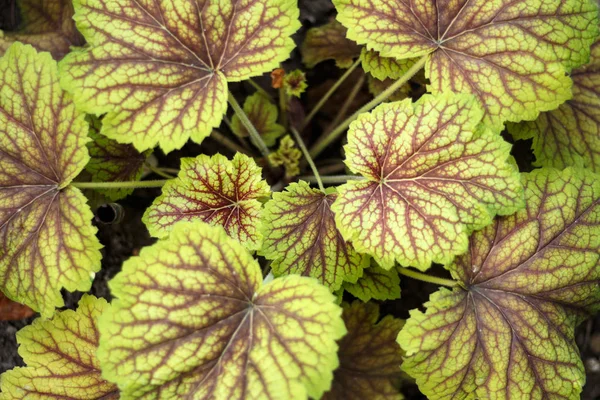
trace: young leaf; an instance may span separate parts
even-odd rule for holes
[[[261,237],[258,230],[262,205],[258,198],[270,196],[270,186],[261,178],[261,171],[252,158],[237,152],[232,161],[219,154],[212,156],[201,155],[196,158],[181,158],[181,167],[178,177],[167,182],[163,188],[162,193],[146,211],[143,220],[152,236],[163,238],[167,236],[176,222],[183,221],[201,220],[212,225],[221,225],[231,237],[238,240],[251,250],[257,249],[260,245]]]
[[[140,152],[158,145],[166,152],[179,148],[189,139],[200,142],[211,133],[212,128],[219,125],[227,107],[227,82],[244,80],[271,70],[287,58],[294,45],[290,37],[300,25],[298,21],[299,12],[295,0],[248,0],[244,1],[224,0],[143,2],[135,0],[75,0],[77,26],[91,45],[88,49],[69,54],[61,63],[61,84],[74,93],[76,103],[86,112],[95,114],[108,113],[103,121],[103,134],[122,143],[132,143]]]
[[[561,169],[571,166],[586,167],[600,174],[600,42],[596,42],[592,48],[591,63],[573,71],[571,75],[573,82],[573,98],[562,105],[557,109],[540,115],[536,121],[508,125],[510,133],[517,139],[526,139],[533,138],[533,147],[536,158],[535,165],[553,167]]]
[[[352,64],[354,58],[358,57],[361,53],[361,47],[354,42],[346,38],[347,29],[336,20],[332,21],[322,26],[312,28],[307,31],[306,36],[301,49],[302,59],[308,68],[312,68],[319,63],[331,59],[335,60],[336,64],[339,68],[349,68]]]
[[[421,391],[431,399],[462,398],[543,399],[579,399],[585,375],[574,338],[574,328],[591,313],[597,312],[600,307],[600,179],[591,173],[570,169],[560,172],[548,168],[524,175],[527,208],[512,216],[500,218],[492,225],[472,235],[469,252],[459,257],[449,268],[461,287],[451,291],[443,289],[431,295],[426,314],[415,309],[397,339],[408,355],[402,367],[416,379]]]
[[[306,82],[306,77],[304,73],[300,70],[294,70],[285,74],[283,81],[283,86],[288,96],[294,96],[299,98],[308,86]]]
[[[418,59],[399,59],[384,57],[382,57],[378,52],[364,48],[363,49],[360,56],[363,70],[379,80],[383,81],[387,79],[398,80],[415,64]]]
[[[372,299],[381,300],[391,300],[400,298],[400,278],[398,272],[394,268],[387,270],[378,266],[375,262],[371,261],[371,265],[363,270],[363,276],[358,279],[356,283],[345,282],[343,288],[350,293],[364,302],[368,302]]]
[[[277,151],[273,152],[269,155],[269,160],[273,166],[284,166],[286,177],[290,178],[296,176],[300,173],[299,164],[302,154],[301,150],[296,147],[296,143],[289,135],[285,135],[280,141],[279,147]]]
[[[90,174],[93,182],[105,182],[136,181],[141,178],[144,168],[144,164],[151,152],[150,150],[140,154],[133,146],[118,143],[99,133],[102,124],[100,119],[93,117],[89,117],[90,126],[89,135],[92,140],[87,145],[89,153],[91,158],[85,168]],[[97,190],[114,201],[125,197],[133,192],[133,189],[120,189]]]
[[[273,146],[278,138],[285,133],[285,128],[277,123],[278,115],[278,110],[277,106],[271,103],[267,97],[258,92],[246,99],[244,103],[244,112],[257,130],[260,135],[267,146]],[[231,126],[234,134],[240,137],[247,137],[249,134],[236,113],[231,120]]]
[[[56,60],[62,59],[69,51],[71,46],[81,46],[86,42],[76,28],[73,19],[74,10],[71,0],[19,0],[18,4],[21,14],[21,26],[16,32],[0,32],[0,55],[4,54],[12,43],[19,42],[32,45],[39,51],[49,51]]]
[[[377,263],[385,269],[391,268],[396,261],[403,265],[410,265],[425,270],[432,262],[447,263],[467,249],[469,231],[481,228],[491,223],[495,213],[510,214],[522,206],[522,189],[518,174],[512,164],[508,162],[510,147],[500,136],[480,124],[483,113],[472,96],[447,94],[440,96],[423,96],[415,105],[409,100],[381,105],[369,114],[362,114],[350,127],[346,147],[346,163],[351,170],[368,178],[362,181],[351,181],[341,186],[338,197],[332,208],[336,215],[337,225],[345,239],[352,242],[358,252],[371,254]]]
[[[98,331],[97,318],[109,308],[107,301],[85,294],[80,301],[77,311],[68,310],[56,313],[51,320],[37,319],[31,325],[27,326],[17,333],[17,340],[20,346],[18,351],[28,366],[8,371],[0,376],[0,400],[15,400],[19,399],[36,400],[48,399],[115,400],[119,399],[118,387],[102,378],[99,364],[96,354],[98,343]]]
[[[288,185],[285,192],[273,193],[273,199],[266,204],[263,220],[263,233],[264,239],[261,254],[272,260],[271,267],[275,276],[294,274],[314,277],[333,291],[339,289],[344,281],[355,282],[361,275],[367,259],[355,251],[351,244],[344,240],[336,227],[331,205],[336,197],[335,191],[329,191],[327,195],[317,189],[311,188],[308,183],[302,181]]]
[[[110,312],[104,314],[100,320],[101,342],[98,354],[105,377],[119,385],[126,398],[180,399],[185,398],[225,400],[234,399],[294,399],[319,398],[330,386],[334,370],[338,365],[336,340],[345,334],[340,308],[334,304],[334,296],[314,279],[294,275],[276,279],[263,285],[260,266],[239,243],[229,238],[221,228],[196,222],[177,224],[169,238],[141,251],[140,255],[125,262],[123,269],[110,283],[112,293],[117,297]]]
[[[49,53],[37,53],[33,47],[16,42],[0,60],[0,290],[13,300],[26,304],[46,317],[52,315],[55,306],[64,306],[60,289],[88,291],[91,285],[91,278],[100,267],[100,244],[95,236],[96,230],[91,224],[93,215],[80,191],[69,185],[90,159],[86,148],[88,127],[83,114],[75,109],[70,96],[60,89],[56,66]]]
[[[429,89],[435,94],[448,90],[475,95],[485,110],[485,122],[494,128],[500,128],[505,121],[534,120],[540,112],[554,109],[570,97],[570,80],[564,73],[586,62],[589,54],[588,50],[598,33],[598,12],[594,0],[498,0],[446,1],[424,0],[414,4],[401,0],[333,0],[338,12],[338,20],[348,28],[348,37],[381,53],[381,56],[405,59],[428,55],[426,73],[431,82]]]
[[[398,389],[401,376],[400,367],[403,355],[395,340],[404,322],[389,315],[379,321],[379,305],[372,303],[366,304],[356,301],[351,304],[343,304],[343,317],[348,333],[339,342],[339,350],[340,366],[334,373],[334,378],[331,391],[327,392],[320,400],[401,400],[403,397]]]

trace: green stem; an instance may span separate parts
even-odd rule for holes
[[[401,274],[414,279],[419,280],[430,283],[450,287],[455,287],[459,284],[454,280],[437,277],[429,275],[410,269],[402,267],[397,267],[397,271]]]
[[[259,92],[265,96],[270,100],[272,100],[272,98],[270,94],[253,80],[252,78],[249,78],[248,81],[249,84]]]
[[[364,178],[360,176],[352,175],[339,175],[335,176],[327,176],[319,177],[320,181],[325,184],[341,184],[345,183],[350,180],[364,180]],[[313,176],[305,175],[298,178],[309,182],[317,182],[316,174]]]
[[[269,156],[270,152],[267,146],[258,132],[236,100],[230,91],[228,99],[229,103],[240,120],[250,135],[254,144],[258,147],[261,153],[265,158],[268,163],[270,164]]]
[[[360,64],[361,61],[359,57],[354,64],[342,75],[328,91],[320,100],[317,104],[311,111],[308,116],[304,119],[300,126],[300,131],[306,128],[310,122],[327,101],[334,93],[339,87],[352,73]]]
[[[290,130],[294,136],[298,145],[302,151],[304,155],[306,160],[310,166],[313,172],[314,176],[321,191],[325,193],[325,189],[317,168],[306,147],[298,131],[294,127],[290,127]]]
[[[247,150],[233,141],[217,130],[213,130],[210,137],[216,141],[229,149],[234,152],[239,152],[248,155]]]
[[[148,180],[146,181],[136,181],[114,182],[72,182],[71,185],[78,188],[83,189],[124,189],[149,188],[162,187],[168,180]]]
[[[163,169],[155,167],[148,163],[145,163],[146,168],[148,168],[148,170],[162,177],[167,179],[171,179],[175,177],[165,172]]]
[[[363,113],[371,110],[386,100],[397,90],[407,82],[425,65],[428,55],[425,55],[416,62],[404,75],[371,101],[353,114],[345,120],[337,127],[320,138],[312,147],[310,151],[311,156],[315,158],[330,144],[339,137],[358,116]]]

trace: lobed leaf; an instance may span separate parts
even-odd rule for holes
[[[125,262],[123,269],[110,283],[112,293],[117,297],[110,312],[104,314],[100,321],[101,337],[98,355],[106,377],[119,385],[126,398],[172,399],[176,398],[229,399],[296,399],[319,398],[330,386],[334,369],[338,366],[336,340],[345,334],[340,308],[334,304],[334,296],[314,279],[297,276],[288,276],[263,284],[260,266],[241,245],[227,236],[221,227],[213,227],[197,222],[177,224],[169,238],[141,251],[140,255]]]
[[[163,238],[167,236],[177,222],[197,220],[224,227],[229,236],[240,241],[246,248],[254,250],[260,246],[261,238],[258,228],[262,206],[258,198],[270,196],[270,188],[266,181],[262,180],[261,171],[252,158],[237,152],[232,161],[219,154],[212,156],[201,155],[196,158],[181,158],[181,168],[177,178],[168,181],[162,189],[162,193],[145,212],[143,220],[152,236]]]
[[[379,300],[391,300],[400,298],[400,278],[397,270],[393,268],[388,270],[381,268],[375,263],[371,261],[371,265],[363,270],[363,275],[358,279],[356,283],[345,282],[343,288],[348,292],[362,301],[367,302],[372,299]]]
[[[348,333],[339,342],[340,367],[335,371],[332,389],[323,396],[321,400],[399,400],[404,399],[399,390],[401,374],[400,367],[403,355],[396,341],[397,334],[405,323],[388,315],[379,321],[379,306],[374,303],[365,304],[355,300],[352,304],[343,303],[343,317]]]
[[[86,112],[94,114],[108,113],[103,121],[103,134],[122,143],[132,143],[140,152],[158,145],[166,152],[180,148],[190,138],[199,143],[212,132],[212,128],[219,125],[227,107],[227,82],[240,81],[272,70],[288,57],[295,45],[290,37],[299,27],[298,16],[299,12],[295,0],[167,0],[159,2],[132,0],[75,0],[75,18],[78,27],[91,46],[87,49],[69,54],[61,63],[61,83],[74,94],[76,103]]]
[[[245,100],[243,109],[248,118],[260,135],[267,146],[273,146],[278,138],[282,136],[285,132],[285,127],[277,123],[278,115],[278,109],[276,105],[272,104],[268,98],[259,92],[257,92]],[[233,133],[240,137],[247,137],[249,134],[237,114],[232,117],[231,126]]]
[[[331,205],[336,197],[335,191],[330,191],[326,194],[319,190],[311,188],[308,183],[301,181],[289,184],[284,192],[273,193],[273,199],[267,203],[263,218],[263,245],[260,253],[272,261],[271,267],[275,276],[295,274],[313,277],[332,291],[338,290],[344,281],[355,282],[361,275],[367,259],[355,251],[351,244],[344,240],[336,227]]]
[[[121,144],[99,133],[102,124],[100,119],[93,117],[88,117],[90,124],[89,136],[92,140],[86,144],[90,155],[90,159],[85,168],[91,175],[92,182],[106,182],[137,181],[141,179],[144,169],[144,165],[151,152],[150,150],[140,154],[132,145]],[[99,189],[98,191],[109,198],[114,201],[124,198],[133,192],[133,189],[119,188],[121,189]]]
[[[70,50],[71,46],[82,46],[85,42],[81,34],[77,31],[73,18],[74,11],[71,0],[18,0],[17,3],[21,13],[21,21],[19,29],[9,32],[0,32],[0,55],[4,54],[11,44],[18,42],[31,45],[39,51],[49,51],[56,60],[62,59]]]
[[[453,291],[442,289],[431,296],[426,313],[414,310],[397,340],[408,354],[402,368],[416,379],[421,391],[431,399],[471,399],[475,398],[522,399],[578,399],[585,380],[585,373],[574,338],[574,329],[586,317],[600,310],[600,178],[582,170],[568,169],[562,172],[550,168],[523,175],[527,208],[511,216],[497,219],[494,224],[472,234],[469,251],[448,267],[461,286]]]
[[[82,113],[76,110],[69,95],[60,89],[56,65],[49,53],[38,54],[32,46],[15,43],[0,60],[0,290],[9,298],[25,304],[46,317],[52,315],[55,307],[64,305],[60,289],[89,291],[94,273],[100,269],[100,244],[95,236],[96,228],[91,225],[93,215],[80,191],[68,185],[85,166],[89,158],[86,148],[88,126]]]
[[[570,97],[571,80],[564,73],[587,62],[589,48],[598,34],[598,11],[594,0],[497,0],[445,1],[426,0],[415,3],[402,0],[333,0],[338,12],[338,20],[348,28],[348,38],[379,52],[381,56],[395,58],[399,60],[427,56],[426,73],[431,82],[429,88],[435,95],[448,90],[475,95],[485,110],[484,121],[496,130],[506,121],[534,120],[540,112],[554,109]]]
[[[536,158],[535,165],[563,169],[569,166],[586,167],[600,174],[600,42],[596,42],[592,47],[591,62],[584,66],[573,71],[571,75],[573,82],[573,98],[561,105],[558,109],[542,114],[535,121],[508,125],[510,133],[517,139],[528,139],[533,138],[533,147]]]
[[[80,301],[77,311],[68,310],[56,313],[51,320],[38,319],[18,332],[19,353],[23,358],[27,366],[14,368],[0,376],[0,399],[5,400],[25,399],[30,400],[43,400],[52,398],[78,400],[116,400],[120,397],[117,387],[102,378],[99,364],[96,354],[99,338],[97,318],[110,307],[104,299],[98,299],[90,295],[84,295]]]
[[[360,57],[363,70],[379,80],[383,81],[387,79],[398,80],[419,60],[417,59],[398,59],[386,57],[382,57],[378,52],[364,48],[363,47]]]
[[[353,59],[357,57],[361,54],[361,47],[346,37],[347,29],[336,20],[332,21],[322,26],[311,28],[307,31],[301,50],[303,63],[309,68],[313,68],[316,65],[324,61],[331,59],[335,60],[336,64],[339,68],[349,68],[353,63]]]
[[[445,263],[467,250],[469,232],[490,224],[495,213],[510,214],[522,206],[522,189],[516,169],[509,161],[510,146],[497,135],[480,124],[483,113],[472,96],[446,94],[441,96],[423,96],[415,105],[409,100],[381,105],[369,114],[362,114],[350,127],[345,151],[347,164],[351,171],[364,176],[367,180],[351,181],[339,187],[339,195],[332,208],[336,215],[337,226],[345,239],[352,242],[358,252],[371,254],[383,269],[390,269],[396,262],[426,270],[432,262]]]

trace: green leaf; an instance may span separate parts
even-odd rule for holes
[[[592,48],[591,62],[587,65],[573,71],[571,75],[573,82],[573,98],[562,105],[557,109],[540,115],[538,119],[532,122],[526,122],[519,124],[508,124],[509,131],[516,139],[528,139],[533,138],[533,147],[536,159],[535,165],[553,167],[561,169],[570,166],[586,167],[600,174],[600,42],[596,42]]]
[[[294,96],[299,98],[308,86],[306,82],[306,77],[304,73],[300,70],[294,70],[285,74],[283,80],[283,86],[285,91],[288,96]]]
[[[285,127],[277,123],[278,115],[278,109],[276,105],[272,104],[268,98],[259,92],[257,92],[245,100],[243,110],[260,135],[267,146],[273,146],[278,138],[285,133]],[[236,113],[231,120],[231,126],[233,133],[240,137],[247,137],[249,134]]]
[[[270,196],[270,186],[262,179],[261,171],[252,158],[237,152],[232,161],[219,154],[212,156],[201,155],[196,158],[181,158],[181,168],[177,178],[167,181],[163,188],[162,193],[145,212],[143,220],[152,236],[162,238],[166,237],[177,222],[198,220],[214,225],[221,225],[231,237],[240,241],[246,248],[254,250],[260,246],[261,238],[258,228],[262,206],[259,198]]]
[[[399,59],[383,57],[377,52],[363,48],[360,57],[363,70],[379,80],[383,81],[387,79],[396,80],[400,79],[419,59]]]
[[[364,302],[368,302],[372,299],[379,300],[391,300],[400,298],[400,278],[397,270],[393,268],[388,270],[379,267],[375,262],[371,261],[371,265],[364,269],[362,277],[359,278],[356,283],[344,283],[343,288],[350,293]]]
[[[555,109],[571,96],[571,81],[565,73],[587,61],[590,46],[598,34],[598,11],[594,0],[495,0],[445,1],[425,0],[415,3],[402,0],[333,0],[338,12],[338,20],[348,28],[348,38],[379,52],[384,57],[391,57],[399,60],[427,56],[426,73],[431,82],[429,90],[436,94],[449,90],[460,93],[474,94],[484,108],[486,124],[498,130],[505,121],[534,120],[540,112]]]
[[[402,367],[416,379],[421,391],[431,399],[466,398],[535,399],[578,399],[585,380],[584,370],[574,338],[574,328],[586,317],[600,310],[600,178],[582,170],[567,169],[563,172],[549,169],[536,171],[523,177],[527,207],[514,215],[497,219],[493,225],[473,234],[468,253],[457,258],[449,269],[461,286],[453,291],[443,289],[431,295],[426,314],[415,309],[397,339],[408,355]]]
[[[86,112],[96,114],[108,113],[103,121],[102,134],[121,143],[132,143],[140,152],[158,145],[166,152],[181,148],[188,138],[200,143],[220,123],[227,107],[227,82],[240,81],[272,70],[288,57],[295,44],[290,37],[300,26],[298,19],[299,13],[295,0],[255,0],[240,2],[236,0],[166,0],[159,3],[134,0],[75,0],[75,18],[78,27],[91,46],[87,49],[69,54],[61,63],[61,83],[74,94],[76,103]]]
[[[74,11],[71,0],[18,0],[17,3],[20,10],[21,18],[20,26],[16,31],[6,32],[0,31],[0,55],[4,54],[11,44],[18,42],[32,45],[39,51],[49,51],[56,60],[62,59],[70,50],[70,46],[82,46],[85,42],[81,34],[77,31],[73,18]]]
[[[311,188],[308,183],[301,181],[287,186],[286,191],[273,194],[273,199],[266,204],[263,219],[263,233],[264,239],[261,254],[272,261],[271,267],[275,276],[294,274],[314,277],[333,291],[339,289],[344,281],[357,282],[368,259],[356,252],[352,246],[344,240],[336,227],[331,205],[336,197],[335,191],[330,191],[326,194],[317,189]]]
[[[100,244],[95,236],[96,228],[91,225],[93,215],[80,191],[69,185],[90,159],[86,148],[88,127],[83,114],[75,109],[71,97],[60,89],[56,65],[49,53],[37,53],[33,47],[15,43],[0,60],[0,288],[10,299],[26,304],[46,317],[50,317],[56,308],[64,305],[60,290],[65,287],[68,291],[89,291],[94,273],[100,269]]]
[[[99,133],[102,123],[100,119],[90,116],[88,119],[90,126],[89,135],[92,140],[87,145],[89,153],[91,158],[85,168],[91,175],[92,182],[108,182],[139,181],[144,170],[144,165],[151,152],[150,150],[141,154],[131,145],[121,144]],[[118,200],[127,196],[133,192],[133,189],[120,188],[122,189],[99,189],[98,191],[113,201]]]
[[[361,47],[354,42],[346,38],[347,29],[336,20],[330,22],[321,26],[312,28],[307,31],[306,36],[301,48],[302,58],[303,62],[308,68],[312,68],[319,63],[331,59],[335,60],[336,64],[339,68],[349,68],[352,64],[354,58],[358,57],[361,53]]]
[[[269,154],[269,160],[273,166],[284,166],[286,177],[291,178],[296,176],[300,173],[299,164],[302,154],[301,150],[296,147],[296,144],[290,135],[285,135],[280,141],[278,150]]]
[[[364,176],[366,180],[348,182],[339,188],[339,196],[332,208],[336,215],[337,225],[345,239],[352,242],[357,251],[372,255],[377,263],[385,269],[390,269],[396,262],[426,270],[432,262],[445,263],[467,250],[469,231],[491,224],[494,214],[510,214],[522,206],[522,188],[516,168],[508,162],[510,147],[500,136],[480,124],[483,113],[472,96],[448,94],[440,96],[425,95],[414,105],[409,100],[381,105],[369,114],[363,114],[350,126],[346,148],[346,163],[351,171]]]
[[[404,323],[400,320],[388,315],[379,321],[379,305],[372,303],[366,304],[356,301],[350,305],[346,303],[343,307],[343,317],[348,333],[339,342],[339,350],[340,366],[335,372],[331,391],[326,393],[321,400],[400,400],[404,398],[399,391],[401,372],[400,367],[403,355],[395,339]]]
[[[56,399],[89,400],[119,400],[119,393],[117,387],[102,378],[99,364],[96,354],[98,343],[98,334],[97,318],[109,308],[107,301],[85,294],[80,301],[77,311],[68,310],[56,313],[51,320],[39,318],[18,332],[19,353],[26,363],[27,367],[17,367],[0,376],[0,400],[15,400],[19,399],[36,400]]]
[[[177,224],[169,238],[142,250],[139,256],[126,261],[121,272],[109,283],[115,298],[111,312],[105,313],[100,320],[101,340],[98,354],[105,377],[118,384],[126,398],[181,399],[186,398],[223,400],[238,399],[305,399],[309,396],[319,398],[330,386],[334,370],[338,365],[336,340],[345,334],[340,307],[334,304],[334,296],[314,279],[295,275],[276,279],[263,285],[260,266],[240,244],[227,236],[221,227],[213,227],[198,222]]]

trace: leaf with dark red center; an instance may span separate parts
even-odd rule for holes
[[[13,42],[20,42],[34,46],[39,51],[49,51],[56,60],[62,59],[69,51],[71,46],[82,46],[85,42],[81,34],[77,31],[73,17],[74,12],[71,0],[19,0],[18,4],[21,14],[21,23],[19,29],[9,32],[0,32],[0,55],[4,53]]]
[[[20,346],[19,351],[27,366],[14,368],[0,376],[0,400],[37,400],[58,399],[81,400],[116,400],[120,397],[117,387],[102,378],[99,363],[96,354],[99,338],[97,318],[109,308],[107,301],[85,294],[80,301],[77,311],[68,310],[56,313],[51,320],[36,319],[33,324],[24,328],[17,333],[17,340]]]
[[[473,96],[447,94],[440,96],[424,96],[414,105],[409,100],[381,105],[369,114],[362,114],[350,127],[345,153],[347,158],[346,163],[353,172],[363,175],[366,180],[348,182],[339,188],[339,195],[332,208],[336,215],[337,225],[345,239],[352,242],[357,251],[372,255],[377,263],[388,270],[397,262],[406,266],[411,265],[425,270],[434,262],[445,263],[467,250],[469,231],[491,224],[494,214],[510,214],[522,206],[522,188],[516,168],[509,162],[510,145],[503,141],[501,137],[481,124],[482,112]]]
[[[533,138],[533,147],[536,158],[535,165],[553,167],[561,169],[571,166],[586,167],[600,174],[600,42],[596,42],[592,48],[592,54],[590,63],[573,71],[571,75],[573,82],[573,98],[562,105],[557,109],[540,115],[536,121],[508,125],[509,131],[516,139],[526,139]]]
[[[90,156],[90,160],[84,169],[91,174],[91,180],[94,182],[113,182],[136,181],[141,178],[144,168],[145,161],[152,152],[149,150],[141,154],[131,145],[121,144],[100,134],[101,120],[94,117],[89,117],[90,125],[89,135],[92,140],[87,145]],[[123,198],[132,193],[133,189],[120,188],[122,189],[99,189],[98,191],[113,201]]]
[[[294,274],[314,277],[333,291],[338,290],[344,281],[355,282],[361,275],[367,259],[355,251],[351,244],[344,240],[336,227],[331,205],[336,197],[335,191],[328,190],[328,194],[312,188],[305,181],[289,184],[285,192],[273,193],[273,199],[266,204],[263,220],[263,245],[260,253],[272,261],[271,267],[275,276]]]
[[[352,283],[348,282],[344,283],[343,288],[348,292],[364,302],[367,302],[372,299],[381,300],[391,300],[400,298],[400,276],[395,268],[387,270],[378,266],[375,262],[371,261],[371,265],[364,269],[362,277],[359,278],[356,283]]]
[[[88,126],[82,113],[77,111],[70,96],[60,89],[56,65],[48,52],[39,54],[31,47],[16,42],[0,60],[0,289],[9,298],[25,304],[47,317],[63,304],[60,289],[88,291],[95,272],[100,268],[100,244],[95,236],[96,230],[91,224],[93,215],[80,191],[68,185],[85,166],[90,157],[86,149]]]
[[[322,26],[312,28],[307,31],[306,36],[301,49],[303,61],[307,67],[312,68],[319,63],[331,59],[335,60],[336,64],[339,68],[349,68],[352,64],[354,58],[358,57],[361,53],[361,47],[351,40],[346,39],[347,29],[336,20],[334,20]]]
[[[212,156],[201,155],[194,159],[190,158],[181,158],[181,167],[178,177],[167,182],[163,188],[162,193],[147,210],[143,219],[151,234],[156,237],[163,238],[167,236],[175,223],[182,221],[200,220],[213,225],[221,225],[231,237],[240,241],[249,249],[255,250],[260,246],[261,238],[258,228],[262,206],[260,198],[270,196],[270,186],[261,178],[261,170],[251,158],[238,152],[231,161],[219,154]]]
[[[578,399],[585,380],[585,373],[574,338],[574,329],[582,320],[600,310],[600,179],[591,173],[581,170],[568,169],[562,172],[547,168],[523,176],[527,208],[514,215],[497,219],[495,223],[472,235],[469,252],[457,258],[449,268],[461,287],[451,291],[443,289],[431,295],[425,314],[415,309],[397,339],[408,355],[402,367],[416,379],[421,391],[431,399],[471,398],[526,399]]]
[[[417,2],[404,0],[333,0],[338,12],[338,20],[348,28],[348,37],[377,51],[384,57],[392,57],[399,60],[427,56],[426,73],[431,82],[429,89],[435,94],[448,90],[475,95],[484,108],[485,114],[484,121],[494,128],[500,128],[505,121],[534,120],[540,112],[554,109],[570,97],[570,80],[565,73],[587,61],[590,46],[598,34],[598,11],[594,0],[467,0],[447,1],[425,0]]]
[[[285,127],[277,123],[278,115],[278,110],[277,106],[270,102],[270,100],[259,92],[245,99],[243,108],[245,113],[252,124],[260,135],[267,146],[271,146],[275,144],[277,139],[285,133]],[[234,134],[241,137],[246,137],[250,135],[236,113],[231,120],[231,127]]]
[[[221,227],[213,227],[201,222],[177,224],[169,238],[142,250],[139,256],[126,261],[121,272],[109,284],[116,299],[110,312],[103,314],[100,320],[101,339],[98,353],[104,376],[119,385],[125,398],[242,400],[251,399],[275,399],[296,400],[319,397],[330,388],[334,370],[338,365],[336,341],[345,334],[340,307],[334,304],[334,296],[314,279],[295,275],[275,279],[263,285],[260,265],[238,242],[228,237]]]
[[[403,398],[399,390],[401,374],[400,367],[403,355],[400,348],[396,342],[396,338],[404,323],[400,320],[388,315],[379,321],[379,305],[372,303],[364,304],[356,300],[351,304],[343,304],[343,317],[348,333],[339,342],[339,349],[340,367],[335,371],[331,390],[323,396],[321,400],[399,400]]]
[[[290,37],[300,25],[298,19],[299,11],[295,0],[167,0],[163,1],[117,0],[75,0],[75,18],[78,27],[90,44],[89,48],[69,54],[61,63],[61,83],[74,94],[75,101],[84,111],[94,114],[108,113],[103,120],[102,134],[121,143],[132,143],[140,152],[158,145],[166,152],[181,148],[188,138],[200,143],[220,123],[227,107],[227,82],[239,81],[270,71],[287,58],[295,45]]]

